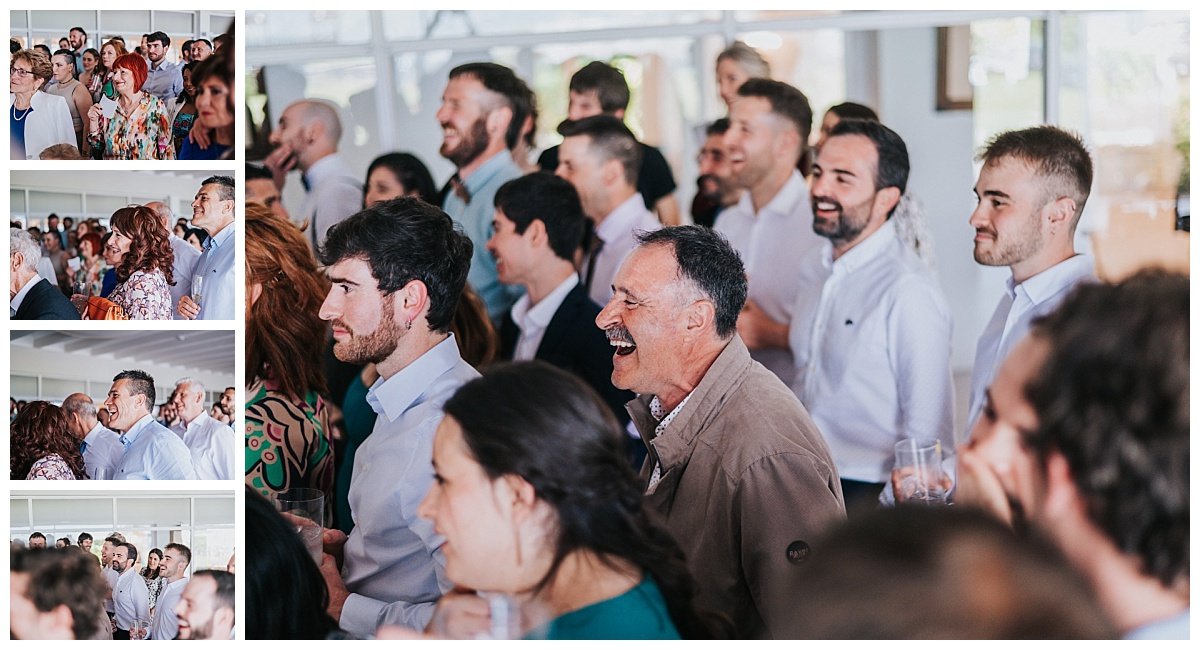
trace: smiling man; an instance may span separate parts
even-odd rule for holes
[[[191,550],[182,544],[170,543],[164,549],[161,573],[168,581],[157,598],[154,615],[150,630],[150,638],[156,640],[173,640],[178,633],[179,623],[175,607],[188,583],[187,571],[192,558]]]
[[[796,638],[795,623],[801,612],[794,600],[799,565],[809,559],[811,540],[845,516],[837,474],[825,442],[800,403],[776,376],[752,360],[735,327],[746,296],[746,278],[739,256],[719,234],[701,226],[681,226],[640,234],[639,245],[622,264],[614,283],[614,295],[596,319],[614,347],[612,384],[641,395],[627,407],[650,452],[640,478],[646,483],[646,498],[682,547],[699,588],[697,607],[721,612],[734,622],[738,638]]]
[[[114,478],[122,480],[162,480],[197,479],[190,452],[179,437],[153,419],[152,410],[155,400],[154,379],[142,370],[126,370],[115,376],[103,408],[110,413],[108,428],[122,432],[119,439],[125,450]]]
[[[855,502],[875,502],[892,470],[895,443],[904,438],[940,439],[945,448],[953,444],[953,391],[950,365],[952,316],[934,273],[899,236],[892,215],[906,187],[909,170],[908,150],[900,136],[880,123],[862,120],[843,120],[831,131],[814,164],[812,192],[813,231],[829,240],[806,256],[800,273],[815,280],[801,286],[788,335],[796,361],[793,389],[827,439],[838,467],[846,502],[852,511]]]
[[[177,278],[177,282],[186,281],[190,286],[190,295],[181,296],[176,313],[188,319],[213,320],[231,320],[235,318],[234,302],[236,279],[234,270],[236,249],[235,234],[235,182],[231,176],[213,176],[204,180],[191,205],[193,210],[192,225],[205,230],[209,236],[204,251],[196,262],[193,273],[188,278]]]
[[[173,102],[183,89],[182,73],[181,64],[168,62],[166,57],[171,41],[170,37],[162,31],[156,31],[146,37],[146,47],[144,53],[149,62],[147,78],[142,86],[142,90],[158,97],[165,103]]]
[[[183,590],[174,611],[178,621],[178,638],[185,640],[232,640],[235,621],[235,583],[233,574],[219,570],[203,570],[196,572]]]
[[[377,204],[332,227],[318,255],[332,284],[319,316],[331,322],[337,359],[354,364],[374,363],[381,377],[368,390],[367,401],[378,416],[373,431],[356,453],[348,499],[355,524],[349,537],[327,528],[322,573],[330,589],[329,612],[346,632],[365,637],[387,622],[421,630],[431,620],[435,601],[450,587],[444,576],[444,560],[431,522],[417,516],[417,507],[433,480],[431,465],[433,436],[442,417],[441,406],[459,386],[480,375],[462,359],[450,328],[455,306],[465,284],[473,245],[442,211],[417,199],[405,198]]]

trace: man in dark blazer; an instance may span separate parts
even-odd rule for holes
[[[10,239],[10,318],[25,320],[81,320],[78,311],[57,287],[38,275],[37,266],[41,256],[40,246],[27,231],[18,228],[11,228]]]
[[[577,192],[567,180],[542,172],[515,179],[502,186],[496,194],[492,236],[486,247],[496,259],[499,278],[502,283],[523,285],[526,292],[505,316],[500,330],[502,358],[512,360],[538,359],[575,373],[591,385],[610,407],[620,423],[626,425],[630,418],[623,405],[635,396],[630,392],[617,389],[611,383],[613,348],[602,331],[594,325],[601,307],[590,300],[585,287],[579,282],[574,263],[575,255],[583,237],[585,218]]]

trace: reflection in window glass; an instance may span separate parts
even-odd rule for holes
[[[1044,74],[1042,69],[1044,38],[1043,22],[1024,18],[978,21],[971,24],[971,60],[968,72],[969,79],[974,89],[974,144],[979,147],[992,135],[1005,130],[1024,128],[1043,122],[1044,100]]]
[[[419,11],[383,11],[384,32],[387,38],[408,40],[539,33],[576,32],[595,30],[653,26],[684,25],[720,21],[721,11],[494,11],[472,10],[423,10]]]

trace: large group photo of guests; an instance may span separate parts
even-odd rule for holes
[[[142,34],[138,40],[129,41],[120,33],[90,33],[84,26],[72,26],[51,37],[40,27],[36,37],[10,36],[10,147],[12,160],[208,160],[231,159],[236,113],[233,102],[235,87],[233,25],[231,18],[215,36],[172,37],[160,29]],[[14,17],[34,14],[33,21],[38,24],[40,11],[13,10]],[[200,12],[193,12],[194,29],[199,33]]]
[[[977,333],[963,424],[956,425],[952,309],[932,263],[930,227],[908,184],[913,165],[905,139],[873,107],[845,100],[818,114],[801,88],[775,78],[761,53],[738,40],[709,62],[728,115],[706,124],[697,146],[698,191],[685,216],[674,196],[675,174],[658,149],[639,140],[625,121],[632,93],[620,68],[600,59],[580,65],[556,97],[568,106],[559,144],[539,153],[533,145],[541,98],[511,67],[485,60],[450,67],[430,129],[441,133],[439,155],[455,169],[443,184],[414,151],[388,151],[360,170],[349,163],[342,107],[313,95],[270,108],[269,151],[246,167],[246,538],[271,541],[246,558],[247,639],[444,638],[607,639],[988,638],[1188,638],[1190,610],[1189,279],[1156,267],[1104,278],[1076,232],[1097,177],[1095,147],[1070,128],[1038,123],[991,133],[977,155],[973,186],[944,188],[977,197],[975,210],[941,217],[969,224],[971,237],[936,242],[1008,275],[989,289],[994,310]],[[299,489],[317,495],[320,545],[285,505]]]

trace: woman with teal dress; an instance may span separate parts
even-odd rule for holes
[[[724,632],[711,626],[721,618],[701,615],[694,606],[695,586],[679,547],[663,527],[650,518],[634,473],[625,459],[621,427],[599,396],[578,377],[540,361],[492,366],[448,400],[433,445],[434,483],[418,510],[444,538],[445,572],[457,589],[439,601],[432,628],[446,636],[473,637],[502,635],[552,639],[653,639],[712,638]],[[510,619],[492,620],[498,603],[520,614]]]

